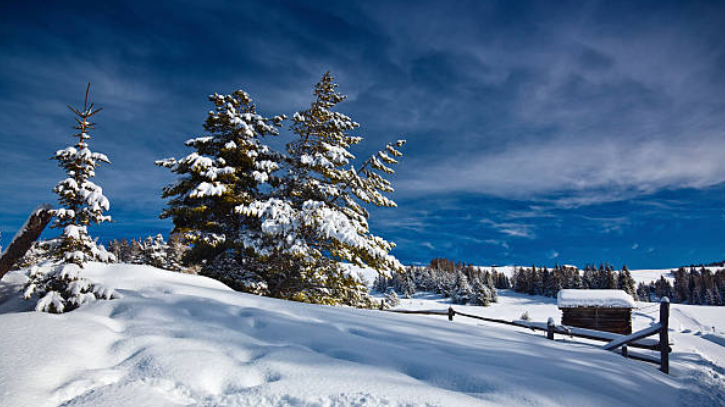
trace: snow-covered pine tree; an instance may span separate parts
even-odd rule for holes
[[[488,273],[486,281],[486,285],[488,289],[489,293],[489,297],[490,301],[495,303],[498,302],[498,295],[492,275]]]
[[[406,272],[399,274],[402,278],[401,285],[401,293],[405,298],[410,299],[416,292],[416,285],[411,272],[407,270]]]
[[[399,297],[395,291],[392,287],[387,289],[389,290],[385,293],[384,304],[385,305],[390,308],[400,305],[400,301]]]
[[[144,264],[143,249],[143,243],[140,237],[137,241],[134,237],[129,244],[128,251],[126,254],[128,258],[128,263],[133,264]]]
[[[154,237],[150,236],[145,239],[142,246],[143,263],[155,267],[165,269],[167,268],[167,252],[168,246],[164,240],[163,235],[158,234]]]
[[[532,283],[529,288],[529,294],[534,295],[542,295],[543,291],[543,273],[542,269],[538,269],[533,264],[531,272],[531,279]]]
[[[403,266],[389,252],[395,245],[371,233],[367,221],[369,214],[363,205],[395,207],[395,203],[383,195],[393,191],[390,182],[379,173],[394,173],[390,167],[402,154],[397,150],[406,142],[402,140],[386,145],[386,149],[369,158],[357,169],[349,162],[355,158],[348,150],[363,139],[348,133],[359,126],[349,117],[332,109],[346,97],[338,92],[329,71],[314,88],[315,99],[309,109],[294,114],[292,129],[297,138],[287,146],[286,175],[272,198],[238,206],[239,213],[259,219],[263,225],[263,234],[247,242],[246,247],[253,249],[269,264],[278,266],[269,268],[266,278],[271,295],[316,303],[372,306],[366,287],[358,280],[348,275],[342,263],[347,262],[363,267],[370,267],[385,275],[404,271]]]
[[[101,246],[97,246],[88,234],[87,226],[106,222],[112,219],[103,213],[109,209],[109,201],[103,194],[102,188],[90,181],[101,162],[110,163],[104,154],[92,152],[88,146],[89,132],[94,129],[95,123],[88,121],[101,110],[88,101],[90,86],[89,82],[85,95],[83,110],[67,106],[75,115],[77,133],[73,135],[79,141],[73,146],[57,151],[53,157],[69,176],[57,184],[53,191],[59,196],[60,208],[51,211],[56,219],[51,228],[63,229],[58,244],[53,247],[53,254],[58,264],[32,268],[23,297],[29,299],[33,297],[40,298],[36,306],[37,311],[60,313],[74,309],[87,302],[97,299],[110,299],[120,297],[115,291],[93,283],[81,276],[81,269],[85,263],[92,260],[111,261],[116,259]]]
[[[452,291],[451,296],[453,303],[461,304],[465,304],[470,301],[474,294],[473,290],[472,290],[467,276],[458,269],[455,274],[455,287]]]
[[[482,283],[478,277],[474,277],[472,281],[471,287],[473,292],[473,297],[470,302],[471,305],[486,306],[490,306],[490,301],[489,292],[486,286]]]
[[[116,262],[120,262],[121,260],[121,241],[115,239],[108,242],[108,252],[109,252],[115,256]]]
[[[372,287],[373,290],[378,292],[383,293],[385,292],[388,286],[388,282],[386,277],[385,276],[377,275],[374,280]]]
[[[52,253],[55,253],[60,242],[59,238],[46,240],[42,239],[33,242],[31,248],[27,251],[25,255],[16,262],[15,267],[20,268],[27,268],[36,265],[53,258]]]
[[[172,158],[156,161],[157,165],[168,168],[180,177],[177,182],[164,188],[162,197],[169,198],[167,207],[161,214],[161,218],[172,218],[174,225],[173,232],[183,234],[185,242],[190,245],[190,250],[185,257],[190,264],[203,264],[201,273],[220,280],[236,289],[260,293],[267,292],[266,284],[262,276],[264,270],[257,260],[256,241],[261,234],[261,221],[256,217],[240,215],[236,208],[247,206],[263,198],[263,184],[277,184],[272,173],[278,169],[278,155],[262,142],[261,137],[277,135],[284,116],[268,119],[258,114],[255,106],[246,91],[239,90],[230,95],[212,94],[209,98],[216,108],[209,113],[204,126],[206,136],[187,140],[186,145],[196,150],[180,160]]]
[[[626,265],[625,264],[620,272],[619,271],[617,286],[629,294],[634,298],[638,297],[637,296],[636,291],[636,283]]]
[[[175,271],[180,271],[184,268],[183,263],[183,258],[185,254],[190,248],[184,244],[183,237],[177,233],[169,236],[168,246],[166,256],[166,268]]]
[[[89,132],[94,129],[96,124],[88,121],[103,108],[95,109],[93,104],[88,102],[89,84],[86,90],[83,110],[68,107],[74,113],[77,124],[74,128],[78,131],[73,137],[78,137],[78,142],[73,146],[57,151],[52,159],[57,160],[60,167],[66,171],[68,177],[57,184],[53,191],[59,196],[60,208],[52,210],[56,219],[51,228],[62,229],[61,240],[56,255],[62,262],[78,264],[81,268],[83,263],[95,259],[99,253],[97,246],[88,234],[87,227],[94,224],[99,224],[112,219],[103,213],[109,209],[109,201],[103,194],[102,188],[89,180],[95,176],[95,170],[102,163],[110,163],[105,154],[90,151],[87,141],[91,138]]]

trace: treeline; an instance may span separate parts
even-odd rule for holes
[[[404,273],[395,274],[391,277],[378,276],[373,285],[373,289],[386,295],[386,302],[390,307],[398,304],[398,294],[410,299],[416,292],[432,292],[440,294],[446,298],[450,298],[452,303],[485,306],[498,300],[496,289],[507,289],[511,287],[509,279],[502,273],[492,270],[486,270],[472,265],[445,259],[433,259],[427,267],[419,267],[415,266],[407,267]]]
[[[635,298],[637,294],[636,284],[630,272],[625,265],[621,271],[617,271],[609,264],[602,264],[597,268],[588,264],[582,272],[575,267],[561,266],[557,265],[551,270],[545,267],[515,268],[511,280],[513,289],[517,292],[550,297],[555,297],[560,289],[618,289],[623,290]]]
[[[725,267],[725,260],[721,260],[723,261],[717,261],[702,265],[693,265],[689,266],[692,268],[693,267]]]
[[[642,301],[657,301],[666,295],[673,302],[686,304],[720,306],[725,305],[725,269],[721,269],[714,272],[704,267],[699,268],[694,267],[686,268],[682,267],[672,272],[675,278],[673,284],[663,276],[658,281],[653,281],[648,284],[640,283],[637,289],[638,298]]]
[[[189,249],[178,234],[172,234],[167,243],[161,234],[144,238],[115,240],[110,241],[107,248],[102,245],[96,245],[98,251],[93,253],[94,260],[112,263],[122,263],[144,265],[149,265],[159,268],[175,271],[181,271],[185,269],[183,262],[183,256]],[[54,255],[57,251],[57,247],[62,243],[60,238],[41,240],[34,242],[30,249],[16,264],[17,268],[29,267],[50,260],[54,260]]]
[[[131,239],[113,240],[109,242],[107,250],[113,254],[118,263],[139,264],[150,265],[154,267],[175,271],[180,271],[184,268],[182,260],[184,255],[190,248],[183,243],[182,237],[178,234],[171,234],[167,243],[160,233],[155,236],[150,236],[144,239]]]

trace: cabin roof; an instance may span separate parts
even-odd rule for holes
[[[623,290],[611,290],[607,289],[603,290],[583,289],[563,289],[558,292],[557,298],[558,308],[565,308],[591,307],[604,308],[635,308],[636,305],[632,297]]]

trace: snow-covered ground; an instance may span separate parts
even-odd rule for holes
[[[301,304],[237,293],[218,282],[203,277],[169,272],[146,266],[90,264],[85,271],[90,279],[118,289],[125,297],[119,300],[99,301],[62,316],[26,311],[34,305],[17,298],[24,277],[18,272],[7,274],[0,284],[0,406],[8,406],[314,406],[463,406],[486,405],[569,406],[623,406],[724,405],[724,309],[673,305],[673,376],[662,375],[654,366],[630,360],[588,344],[566,340],[550,341],[526,329],[456,319],[453,323],[441,317],[393,314],[379,311]],[[527,310],[535,321],[559,315],[553,299],[501,292],[500,303],[487,308],[466,306],[468,312],[514,319]],[[446,302],[436,297],[423,295],[403,302],[406,307],[447,308]],[[636,328],[652,322],[649,304],[641,304],[635,316]]]
[[[671,304],[670,327],[670,340],[673,345],[673,352],[670,357],[671,374],[679,384],[685,386],[688,390],[680,395],[682,405],[713,406],[725,406],[725,307],[718,307]],[[499,301],[488,307],[453,305],[454,309],[470,314],[506,320],[519,320],[525,312],[534,321],[545,322],[550,316],[559,325],[561,316],[556,299],[517,293],[512,290],[499,290]],[[446,310],[450,305],[449,301],[437,295],[426,293],[419,293],[411,299],[401,298],[401,304],[395,309],[420,310]],[[633,327],[634,331],[646,328],[659,320],[659,303],[636,302],[637,307],[633,312]],[[534,333],[521,328],[492,323],[457,316],[453,321],[460,324],[469,324],[485,329],[503,330],[525,332],[533,336],[545,336],[542,332]],[[556,336],[558,342],[579,343],[588,343],[593,347],[602,346],[602,343]],[[656,365],[646,364],[651,369],[657,369]],[[649,351],[633,350],[637,352],[647,353]],[[428,318],[443,318],[436,316],[428,316]],[[650,353],[656,357],[657,353]],[[650,405],[656,405],[653,401]]]
[[[641,270],[632,270],[631,273],[634,280],[638,283],[648,283],[659,280],[663,276],[672,282],[674,281],[674,274],[671,272],[676,269],[643,269]]]

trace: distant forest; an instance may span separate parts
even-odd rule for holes
[[[556,266],[552,269],[532,267],[515,269],[511,281],[512,288],[517,292],[555,297],[559,289],[621,289],[640,301],[649,302],[658,301],[666,295],[672,302],[687,304],[720,306],[725,305],[725,269],[712,271],[702,266],[698,267],[681,268],[672,271],[674,278],[674,284],[663,276],[659,280],[648,283],[636,283],[627,267],[623,266],[622,270],[616,270],[609,264],[601,264],[597,267],[588,264],[581,272],[573,267],[562,267]]]
[[[638,296],[641,301],[655,301],[664,296],[670,298],[673,302],[696,305],[704,305],[721,306],[725,305],[725,268],[714,271],[704,267],[682,267],[673,271],[674,279],[674,285],[663,276],[658,280],[648,284],[640,283],[637,289]],[[710,267],[721,267],[718,265]]]
[[[414,266],[406,267],[405,273],[394,274],[392,277],[378,276],[373,285],[374,290],[386,294],[385,305],[394,306],[398,304],[399,294],[409,299],[417,292],[434,292],[451,299],[453,304],[462,304],[486,306],[493,302],[497,302],[497,294],[496,289],[506,289],[511,288],[511,283],[507,276],[499,272],[445,259],[433,259],[427,267]]]
[[[574,267],[556,265],[551,269],[536,266],[515,268],[511,278],[493,268],[486,268],[446,259],[436,258],[427,267],[411,266],[406,268],[406,272],[389,277],[377,277],[372,289],[386,294],[388,305],[395,306],[400,296],[411,298],[416,292],[431,292],[440,294],[455,304],[481,305],[485,306],[497,301],[496,289],[511,289],[519,293],[555,297],[560,289],[618,289],[623,290],[639,301],[649,302],[658,301],[666,295],[674,303],[721,306],[725,304],[725,269],[712,271],[702,266],[673,270],[674,284],[663,276],[657,281],[637,284],[626,265],[616,271],[612,265],[605,263],[598,266],[588,265],[582,270]],[[717,263],[708,267],[718,267]]]
[[[618,272],[610,264],[602,264],[597,268],[588,264],[581,273],[576,267],[562,266],[557,265],[550,270],[546,267],[516,268],[512,276],[512,288],[517,292],[551,297],[555,297],[560,289],[621,289],[636,298],[636,283],[626,265]]]

